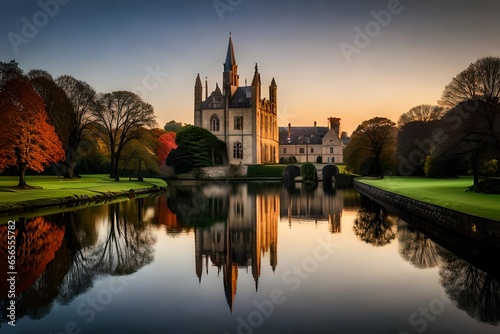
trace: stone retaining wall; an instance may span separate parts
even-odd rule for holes
[[[500,245],[500,222],[474,216],[428,203],[423,202],[387,191],[355,181],[354,188],[361,193],[388,207],[397,214],[401,214],[403,219],[409,215],[419,217],[429,224],[434,224],[468,237],[483,241]]]

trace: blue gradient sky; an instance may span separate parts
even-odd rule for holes
[[[267,87],[274,76],[278,85],[279,124],[309,125],[315,121],[324,126],[329,115],[342,118],[342,129],[351,133],[360,122],[375,116],[384,116],[396,121],[400,114],[419,104],[436,104],[445,86],[453,77],[477,59],[486,56],[500,56],[500,1],[491,0],[400,0],[400,13],[392,16],[389,24],[372,37],[370,43],[348,61],[341,50],[341,43],[354,44],[356,26],[363,30],[368,22],[375,20],[369,12],[385,10],[391,1],[367,0],[356,1],[306,0],[219,0],[227,4],[238,4],[220,18],[211,0],[145,1],[68,0],[28,42],[19,45],[17,54],[9,40],[9,32],[22,36],[23,16],[33,23],[33,16],[43,10],[38,1],[18,0],[0,0],[0,61],[15,59],[24,70],[45,69],[55,77],[66,73],[87,82],[98,91],[133,90],[142,84],[149,70],[157,68],[169,76],[161,76],[159,82],[148,80],[153,87],[142,97],[154,106],[160,127],[171,119],[193,123],[193,87],[197,73],[208,78],[210,92],[222,81],[222,64],[225,58],[229,32],[232,32],[241,83],[252,80],[255,62],[258,62],[263,85]]]

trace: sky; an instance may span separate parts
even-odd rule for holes
[[[134,91],[154,107],[159,127],[171,120],[193,124],[194,88],[196,74],[208,79],[209,93],[222,83],[222,73],[230,32],[232,37],[241,85],[252,82],[255,64],[258,63],[265,98],[269,96],[266,88],[274,77],[278,86],[278,125],[306,126],[316,122],[325,127],[330,116],[342,118],[342,130],[350,133],[363,121],[376,116],[389,118],[396,122],[401,114],[420,104],[436,104],[443,90],[452,78],[478,59],[487,56],[500,56],[500,1],[492,0],[216,0],[121,0],[0,0],[0,61],[16,60],[25,72],[34,69],[45,69],[55,78],[66,74],[89,83],[96,91],[104,93],[121,90]]]

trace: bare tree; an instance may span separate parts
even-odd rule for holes
[[[400,116],[398,123],[398,127],[401,127],[411,122],[419,121],[420,122],[429,122],[433,121],[438,120],[444,115],[444,108],[439,106],[428,105],[424,104],[425,105],[420,105],[412,108],[408,111]]]
[[[92,113],[96,107],[96,93],[94,89],[85,82],[78,80],[71,76],[67,75],[63,75],[56,80],[56,84],[63,89],[71,103],[73,108],[72,117],[69,127],[70,134],[66,151],[66,157],[67,169],[65,173],[66,177],[72,178],[74,173],[74,169],[81,155],[80,150],[85,148],[86,138],[86,133],[92,121]]]
[[[500,102],[500,58],[496,57],[484,57],[473,63],[466,69],[453,78],[451,82],[445,87],[439,104],[447,109],[453,108],[462,102],[468,100],[480,100],[489,104],[492,108]]]
[[[124,91],[118,91],[102,95],[99,100],[99,107],[94,110],[93,115],[98,125],[97,135],[105,142],[109,149],[111,162],[111,172],[110,177],[119,182],[119,175],[118,170],[120,157],[124,148],[131,140],[140,138],[141,128],[146,127],[153,127],[157,124],[155,118],[152,106],[146,103],[138,96],[132,92]]]

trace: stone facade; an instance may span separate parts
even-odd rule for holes
[[[286,159],[292,157],[296,158],[298,162],[317,162],[320,156],[323,163],[343,163],[343,149],[345,146],[340,133],[340,118],[329,117],[329,127],[317,127],[315,121],[313,127],[293,127],[289,123],[288,128],[284,127],[280,127],[279,132],[279,157]]]
[[[269,162],[278,162],[278,154],[279,150],[278,141],[277,114],[277,86],[274,78],[269,87],[269,99],[262,98],[260,74],[256,63],[252,85],[239,86],[238,66],[235,59],[233,43],[230,36],[223,75],[223,85],[222,90],[217,84],[214,91],[208,96],[207,82],[205,82],[205,100],[203,100],[203,88],[199,74],[195,80],[194,109],[194,125],[207,129],[227,144],[229,164],[257,164]]]

